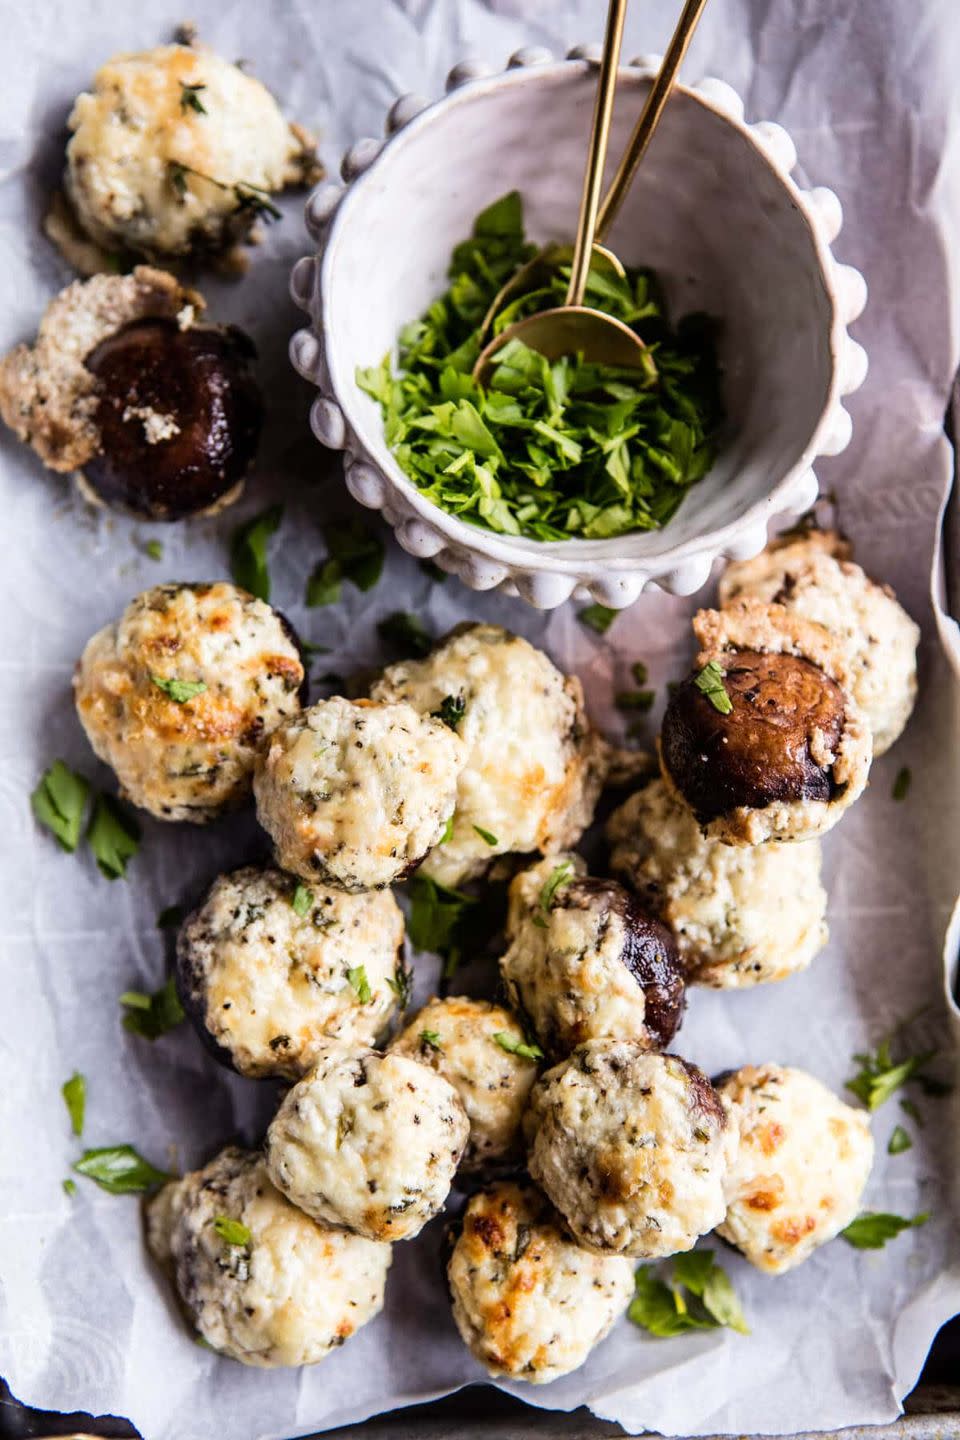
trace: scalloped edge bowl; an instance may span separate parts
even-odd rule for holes
[[[291,362],[320,392],[311,409],[312,430],[324,446],[343,451],[346,485],[357,502],[382,512],[404,549],[418,558],[429,558],[476,590],[504,587],[540,608],[552,608],[578,592],[616,609],[631,604],[648,585],[687,595],[704,585],[717,558],[745,559],[763,549],[771,521],[807,511],[819,493],[813,462],[846,448],[853,425],[840,400],[866,378],[867,354],[846,332],[866,303],[866,285],[858,270],[835,262],[830,248],[843,223],[840,202],[827,188],[801,191],[789,176],[797,159],[793,143],[779,124],[743,122],[743,103],[727,83],[713,78],[678,88],[609,241],[628,264],[649,263],[663,275],[674,314],[701,307],[723,317],[725,382],[734,423],[716,464],[664,529],[606,540],[548,543],[500,535],[450,516],[422,496],[386,448],[378,406],[355,385],[355,366],[376,363],[400,331],[443,288],[450,251],[482,207],[514,184],[525,196],[529,234],[539,241],[564,235],[575,210],[598,48],[580,45],[559,63],[537,46],[518,51],[502,74],[465,62],[449,72],[446,97],[432,104],[405,95],[389,110],[384,140],[360,139],[343,156],[343,184],[323,183],[307,199],[306,224],[318,250],[295,263],[290,294],[310,319],[291,339]],[[661,58],[647,55],[622,69],[611,151],[618,154]],[[550,170],[543,165],[543,148],[520,140],[545,113],[552,118]]]

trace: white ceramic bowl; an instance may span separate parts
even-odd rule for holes
[[[386,140],[359,140],[343,158],[344,185],[322,184],[307,201],[306,222],[321,251],[296,263],[291,291],[312,322],[291,339],[293,364],[321,391],[310,412],[314,432],[325,445],[344,450],[346,485],[360,503],[382,511],[406,551],[435,561],[477,590],[505,584],[542,609],[554,607],[578,590],[611,607],[630,605],[650,582],[684,595],[702,586],[716,557],[746,558],[763,548],[771,519],[803,513],[817,497],[814,459],[844,449],[852,426],[839,398],[863,383],[867,354],[845,331],[866,303],[866,287],[859,272],[835,262],[829,249],[843,218],[838,200],[829,190],[800,191],[790,178],[796,151],[787,133],[776,124],[744,124],[742,103],[729,86],[716,79],[677,89],[609,240],[625,263],[652,265],[664,281],[673,316],[701,308],[723,319],[721,346],[731,437],[709,475],[693,487],[664,530],[596,541],[545,542],[502,536],[453,518],[422,497],[385,445],[379,408],[355,383],[355,367],[377,363],[399,334],[445,287],[450,253],[482,208],[512,187],[523,194],[528,233],[534,240],[569,239],[575,219],[596,76],[591,51],[584,47],[557,63],[540,50],[521,51],[499,75],[464,64],[450,73],[447,97],[431,106],[413,96],[398,101],[387,118]],[[652,55],[622,70],[610,154],[620,154],[659,61]]]

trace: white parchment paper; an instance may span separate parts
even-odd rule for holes
[[[271,412],[262,465],[244,505],[218,519],[163,529],[93,514],[4,434],[1,438],[0,836],[4,847],[0,1061],[0,1371],[25,1403],[129,1416],[151,1440],[292,1437],[442,1394],[481,1375],[456,1336],[439,1274],[439,1226],[396,1248],[385,1314],[320,1366],[301,1372],[248,1371],[193,1344],[143,1251],[137,1201],[110,1197],[84,1181],[71,1201],[60,1188],[76,1153],[58,1090],[75,1068],[89,1077],[87,1145],[132,1141],[158,1163],[198,1164],[229,1137],[258,1141],[276,1093],[218,1070],[186,1027],[152,1045],[121,1030],[117,997],[125,987],[155,988],[167,963],[154,917],[263,845],[248,814],[203,831],[148,822],[127,882],[107,883],[87,855],[68,857],[32,824],[27,795],[57,754],[106,784],[72,712],[69,676],[84,642],[139,590],[158,580],[224,577],[229,535],[239,519],[281,496],[287,513],[273,549],[274,598],[309,639],[332,647],[318,668],[341,672],[382,659],[375,621],[403,606],[439,632],[465,616],[487,617],[520,630],[582,676],[596,721],[617,734],[611,696],[642,657],[658,690],[687,663],[691,602],[651,594],[600,640],[581,626],[571,605],[546,618],[498,595],[475,596],[452,581],[436,587],[391,543],[381,586],[325,611],[304,611],[304,580],[322,551],[318,521],[345,502],[335,460],[316,448],[305,427],[310,396],[286,365],[286,341],[298,319],[285,293],[289,263],[308,247],[293,199],[240,284],[207,283],[214,315],[242,323],[257,339]],[[807,1067],[838,1089],[851,1072],[850,1057],[910,1011],[929,1005],[914,1034],[921,1043],[951,1046],[941,953],[944,930],[960,881],[955,688],[929,603],[937,518],[951,467],[940,425],[958,352],[960,221],[960,29],[954,0],[712,0],[687,63],[687,77],[716,73],[745,95],[748,118],[782,121],[797,143],[802,181],[833,186],[846,211],[837,253],[866,272],[872,300],[854,332],[870,353],[870,379],[850,403],[855,439],[845,455],[818,467],[865,566],[891,582],[924,628],[919,709],[904,740],[875,767],[870,791],[826,843],[832,942],[806,975],[747,994],[693,993],[678,1048],[709,1071],[771,1059]],[[724,1255],[754,1328],[750,1339],[721,1332],[659,1342],[623,1322],[581,1371],[546,1388],[512,1387],[529,1402],[562,1409],[582,1403],[630,1428],[686,1434],[826,1428],[893,1418],[940,1323],[960,1307],[960,1231],[952,1188],[960,1139],[955,1101],[925,1102],[926,1123],[908,1154],[886,1156],[896,1102],[877,1115],[878,1160],[866,1200],[869,1207],[934,1217],[875,1256],[833,1243],[795,1273],[773,1280]],[[379,131],[389,103],[406,90],[438,96],[448,67],[469,54],[500,64],[522,43],[546,43],[558,51],[602,32],[601,0],[274,0],[190,4],[204,38],[229,57],[246,57],[297,118],[320,129],[331,170],[348,142]],[[69,101],[110,53],[159,43],[185,15],[173,0],[48,0],[44,6],[4,6],[0,46],[0,345],[33,335],[42,307],[68,275],[37,229],[60,160]],[[663,49],[676,6],[633,0],[626,54]],[[892,802],[891,781],[904,763],[914,772],[908,801]],[[162,564],[144,556],[147,538],[163,539]]]

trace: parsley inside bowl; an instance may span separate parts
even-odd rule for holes
[[[842,312],[853,313],[859,278],[834,266],[820,217],[837,208],[799,191],[788,176],[783,133],[741,123],[724,87],[678,90],[609,239],[631,274],[631,304],[644,310],[643,277],[653,271],[664,298],[651,358],[689,341],[678,322],[699,312],[717,319],[724,426],[710,403],[691,428],[689,454],[663,443],[663,423],[652,441],[682,473],[671,483],[668,464],[658,470],[653,526],[636,509],[618,515],[610,495],[568,496],[564,507],[544,503],[564,463],[572,469],[590,419],[580,414],[572,436],[526,404],[532,389],[579,382],[576,365],[532,383],[537,358],[517,352],[511,358],[527,386],[519,408],[530,501],[508,504],[503,465],[479,465],[492,427],[468,390],[470,365],[435,379],[444,411],[436,433],[447,464],[468,468],[470,485],[435,466],[420,474],[410,452],[394,453],[421,429],[398,436],[383,357],[396,376],[401,356],[415,388],[428,368],[410,364],[411,341],[435,344],[447,321],[435,306],[439,296],[468,318],[482,305],[483,267],[496,263],[497,239],[481,253],[469,243],[478,214],[501,231],[502,249],[517,261],[516,202],[495,204],[514,191],[521,198],[526,239],[533,244],[571,239],[595,80],[589,64],[571,61],[525,68],[463,85],[405,125],[351,184],[327,227],[318,284],[303,301],[322,340],[322,365],[305,363],[312,350],[296,336],[294,353],[322,387],[312,418],[318,437],[345,450],[347,486],[361,503],[383,510],[405,548],[454,572],[476,589],[511,583],[532,603],[550,608],[584,587],[601,605],[628,605],[649,582],[687,594],[705,582],[714,558],[759,551],[771,517],[806,509],[817,492],[811,465],[817,454],[840,449],[850,426],[838,403],[840,364],[857,379],[859,350],[846,336]],[[622,414],[631,398],[608,389],[589,444],[600,452],[610,425],[610,479],[635,477],[636,448]],[[622,148],[651,80],[640,68],[624,69],[611,142],[613,154]],[[507,422],[519,383],[508,376],[498,403]],[[529,431],[540,420],[547,425],[529,448]],[[539,140],[549,115],[549,149]],[[688,376],[678,403],[690,403]]]

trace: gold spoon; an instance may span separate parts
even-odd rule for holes
[[[614,221],[655,131],[707,0],[686,0],[669,45],[634,130],[598,214],[592,249],[593,263],[597,260],[623,277],[626,271],[615,254],[599,243]],[[570,259],[570,248],[551,243],[523,266],[502,286],[485,315],[481,330],[481,336],[490,330],[496,317],[511,299],[541,287],[560,264]],[[487,359],[507,334],[506,330],[481,352],[473,372],[475,379],[481,379],[481,367],[488,374]],[[527,339],[532,348],[540,348]]]
[[[583,304],[600,204],[600,193],[616,87],[618,64],[627,0],[610,0],[576,235],[565,303],[526,317],[508,326],[481,351],[473,370],[473,378],[483,384],[493,370],[496,354],[512,340],[518,339],[551,360],[570,354],[581,354],[589,362],[649,370],[649,360],[642,340],[623,322]]]

